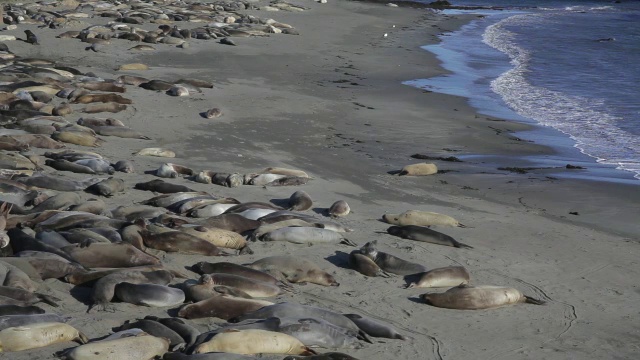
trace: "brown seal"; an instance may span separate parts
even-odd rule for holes
[[[228,214],[226,213],[221,215],[205,219],[199,222],[202,225],[209,227],[218,228],[231,231],[238,233],[242,233],[246,231],[253,230],[257,229],[260,225],[260,221],[248,219],[238,214]]]
[[[145,245],[146,246],[151,248],[168,252],[178,252],[186,254],[193,254],[211,256],[227,256],[228,254],[222,251],[216,246],[203,239],[194,236],[180,231],[168,231],[161,233],[152,233],[148,231],[142,231],[141,235]]]
[[[178,316],[187,319],[194,319],[211,317],[215,317],[226,320],[252,312],[268,305],[264,302],[247,299],[231,297],[221,295],[212,297],[208,299],[196,303],[183,306],[178,312]]]
[[[328,210],[328,215],[333,218],[342,217],[347,216],[350,212],[350,208],[346,201],[342,200],[339,200],[332,204],[330,208]]]
[[[300,283],[309,282],[326,286],[339,286],[339,283],[329,274],[323,270],[317,265],[309,260],[298,257],[290,256],[272,256],[257,261],[247,266],[257,270],[264,271],[278,278],[286,280],[293,283]]]
[[[289,201],[289,211],[304,211],[310,209],[313,205],[313,201],[309,195],[309,194],[304,191],[300,190],[295,192],[290,196]]]
[[[160,260],[135,248],[135,247],[126,243],[110,244],[102,243],[95,243],[85,247],[77,244],[60,249],[68,254],[74,260],[86,267],[91,268],[117,268],[159,264]]]
[[[450,236],[431,229],[427,227],[412,225],[406,225],[404,226],[392,226],[387,229],[387,232],[392,235],[411,240],[431,243],[435,244],[460,248],[467,248],[472,249],[473,247],[459,242]]]

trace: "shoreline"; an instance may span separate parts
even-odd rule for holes
[[[324,4],[302,0],[289,1],[309,9],[301,12],[242,11],[293,25],[301,34],[233,38],[238,47],[194,40],[187,49],[157,45],[158,51],[141,55],[126,51],[132,44],[118,39],[103,53],[87,52],[79,41],[53,38],[59,31],[38,30],[33,25],[20,26],[16,34],[29,27],[37,31],[43,45],[38,47],[16,42],[10,49],[23,56],[58,58],[109,79],[124,73],[111,70],[123,63],[144,62],[152,69],[128,74],[167,80],[189,77],[212,81],[215,87],[181,98],[128,86],[125,96],[134,100],[133,108],[113,116],[154,140],[108,138],[98,152],[112,160],[133,159],[137,173],[115,175],[125,180],[127,192],[104,200],[111,206],[132,205],[152,197],[152,193],[132,189],[134,183],[157,178],[149,173],[168,159],[130,156],[143,147],[161,146],[174,150],[178,156],[169,161],[201,170],[248,173],[274,165],[307,171],[314,178],[303,186],[283,187],[242,186],[230,188],[176,178],[168,181],[240,201],[282,202],[298,189],[310,193],[315,205],[306,213],[320,218],[335,200],[346,200],[354,212],[337,221],[353,229],[348,238],[360,246],[375,239],[380,250],[430,268],[461,264],[472,274],[472,283],[518,287],[525,294],[548,301],[544,307],[524,304],[486,311],[464,311],[435,308],[422,303],[417,295],[446,289],[403,289],[403,277],[365,277],[348,266],[348,253],[355,248],[332,244],[303,245],[278,242],[251,242],[255,254],[218,258],[173,253],[163,255],[163,265],[197,278],[188,268],[198,261],[231,261],[242,265],[268,256],[286,254],[307,258],[319,264],[340,281],[340,287],[296,286],[298,293],[281,295],[271,300],[322,306],[343,313],[358,312],[392,324],[413,339],[408,341],[379,339],[358,349],[338,349],[360,359],[383,360],[390,357],[451,359],[528,358],[566,359],[568,353],[582,358],[631,357],[636,353],[634,318],[640,296],[635,280],[640,271],[637,267],[640,201],[637,187],[569,179],[551,179],[543,172],[522,175],[500,172],[479,161],[452,162],[434,161],[444,173],[422,177],[400,177],[389,174],[408,164],[420,162],[409,155],[457,156],[463,153],[532,156],[554,154],[550,147],[517,140],[513,134],[533,127],[481,115],[462,97],[422,91],[401,82],[445,73],[435,56],[419,48],[438,41],[438,34],[457,29],[475,16],[437,15],[421,10],[337,0]],[[60,308],[42,307],[72,317],[71,323],[92,339],[107,335],[112,327],[145,315],[165,316],[173,310],[114,303],[115,313],[84,313],[89,290],[52,279],[42,283],[47,292],[62,299]],[[461,249],[400,239],[384,233],[389,225],[379,220],[384,213],[400,213],[411,208],[451,215],[469,228],[435,227],[475,249]],[[70,344],[60,344],[37,350],[10,354],[16,360],[47,359]],[[211,318],[192,321],[200,330],[213,329],[221,319]],[[222,108],[223,117],[206,120],[197,114],[213,107]],[[64,173],[67,177],[79,179],[84,175]],[[83,116],[74,112],[68,120]]]

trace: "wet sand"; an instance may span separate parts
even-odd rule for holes
[[[308,172],[314,179],[301,187],[251,187],[227,188],[177,179],[169,181],[243,201],[270,201],[288,198],[295,190],[304,189],[315,201],[313,210],[320,216],[336,200],[345,199],[354,211],[340,222],[356,230],[347,237],[360,245],[377,239],[379,249],[431,268],[460,264],[470,271],[472,284],[513,286],[531,296],[548,301],[544,307],[526,304],[491,310],[467,311],[441,309],[422,304],[417,295],[427,292],[445,290],[405,289],[402,277],[368,278],[349,268],[346,255],[353,249],[347,246],[252,243],[255,254],[233,257],[232,262],[248,263],[266,256],[288,253],[313,259],[338,279],[340,287],[299,286],[299,294],[279,296],[278,300],[323,306],[343,313],[355,312],[385,320],[413,339],[408,341],[379,339],[361,349],[341,349],[359,359],[471,358],[629,358],[638,351],[635,321],[640,295],[637,285],[640,194],[638,186],[549,178],[543,171],[515,174],[472,162],[455,163],[434,161],[446,173],[425,177],[399,177],[388,173],[419,161],[408,157],[416,153],[438,156],[485,154],[520,156],[553,153],[553,149],[514,139],[508,132],[527,130],[527,125],[488,119],[469,107],[463,98],[422,91],[400,83],[443,73],[435,58],[418,47],[436,41],[439,33],[457,29],[472,17],[435,15],[425,10],[331,0],[326,5],[308,1],[291,1],[309,8],[304,13],[247,11],[294,25],[302,34],[236,39],[237,47],[195,40],[188,49],[157,45],[158,51],[141,55],[126,51],[133,43],[116,41],[101,53],[89,52],[79,40],[53,39],[61,30],[36,30],[43,45],[37,47],[17,41],[8,45],[19,56],[52,58],[111,79],[122,73],[112,70],[122,63],[143,62],[152,70],[132,74],[168,80],[190,77],[213,81],[216,87],[181,99],[128,86],[126,96],[134,100],[134,109],[112,116],[154,139],[149,141],[109,138],[99,152],[112,160],[133,159],[137,174],[117,174],[127,182],[129,191],[108,200],[111,205],[128,205],[152,197],[151,193],[131,189],[135,183],[155,178],[143,172],[155,169],[166,160],[130,156],[143,147],[162,146],[175,150],[179,156],[171,161],[202,170],[248,173],[270,166],[298,168]],[[89,290],[71,286],[55,279],[44,282],[45,291],[64,300],[60,308],[42,307],[74,318],[69,322],[92,338],[109,335],[111,327],[144,315],[167,315],[167,309],[148,309],[118,302],[115,313],[84,313]],[[389,225],[378,220],[385,213],[398,213],[412,208],[452,215],[469,228],[435,228],[475,248],[459,249],[403,240],[383,233]],[[62,344],[33,351],[0,355],[12,359],[47,359],[70,344]],[[162,258],[167,267],[188,272],[184,268],[204,259],[200,256],[171,254]],[[224,116],[208,121],[197,114],[212,107],[221,107]],[[220,320],[197,320],[204,331]],[[19,36],[26,25],[13,32]]]

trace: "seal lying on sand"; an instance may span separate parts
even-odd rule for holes
[[[479,286],[461,285],[450,289],[443,293],[429,293],[420,295],[420,298],[424,300],[427,304],[442,308],[472,310],[493,308],[520,303],[529,303],[539,305],[545,304],[544,301],[538,300],[525,295],[517,289],[507,287],[493,286]]]
[[[387,232],[392,235],[407,239],[418,241],[459,248],[467,248],[471,249],[474,247],[458,242],[452,237],[426,227],[413,225],[406,225],[404,226],[392,226],[387,229]]]

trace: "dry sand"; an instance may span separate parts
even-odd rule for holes
[[[310,10],[302,12],[248,12],[294,25],[302,35],[275,35],[264,38],[237,38],[235,47],[194,40],[186,50],[158,45],[159,51],[139,55],[126,50],[133,44],[117,40],[102,53],[88,52],[78,40],[53,39],[61,30],[41,30],[25,25],[10,33],[21,37],[23,29],[32,28],[44,44],[38,47],[20,42],[9,43],[10,49],[20,56],[50,58],[111,79],[121,74],[112,70],[124,63],[142,62],[152,67],[141,76],[171,80],[186,76],[213,81],[217,86],[186,98],[176,98],[128,86],[126,96],[134,100],[134,109],[113,116],[154,139],[150,141],[109,138],[99,152],[111,160],[134,159],[137,174],[117,174],[129,185],[155,178],[143,172],[156,169],[164,160],[129,155],[142,147],[163,146],[179,153],[174,162],[200,169],[247,173],[272,165],[305,169],[314,179],[305,186],[272,188],[244,186],[232,189],[179,179],[172,182],[245,201],[268,201],[288,198],[292,192],[302,188],[315,199],[314,211],[320,213],[338,199],[347,200],[354,212],[340,222],[356,230],[348,236],[359,245],[377,239],[379,249],[432,268],[460,264],[470,271],[473,284],[514,286],[528,295],[548,301],[545,306],[521,305],[485,311],[446,310],[425,305],[417,299],[422,289],[404,289],[402,277],[368,278],[348,268],[345,255],[353,249],[346,246],[253,243],[255,254],[233,257],[233,262],[246,263],[266,256],[287,253],[306,257],[319,263],[338,279],[340,287],[298,286],[299,294],[282,296],[277,299],[321,306],[341,312],[360,313],[388,321],[413,339],[408,341],[379,339],[361,349],[340,350],[361,359],[501,359],[633,358],[639,353],[637,318],[640,307],[638,236],[640,232],[638,186],[547,178],[545,173],[510,174],[475,163],[436,162],[441,169],[456,171],[428,177],[398,177],[386,173],[418,161],[408,157],[415,153],[443,156],[466,154],[526,155],[552,153],[552,149],[512,139],[507,131],[526,130],[526,125],[491,120],[477,114],[462,98],[421,91],[400,82],[443,73],[435,58],[418,47],[436,41],[439,33],[456,29],[472,17],[434,15],[425,10],[334,0],[326,4],[294,0]],[[168,311],[115,303],[115,313],[85,314],[88,289],[76,288],[55,279],[44,282],[45,292],[64,299],[60,308],[43,307],[74,318],[69,322],[92,338],[108,335],[112,327],[144,315],[165,315]],[[404,240],[380,233],[389,226],[377,220],[385,213],[401,212],[412,208],[452,215],[469,228],[436,228],[475,248],[458,249]],[[4,359],[47,359],[70,345],[64,344],[33,351],[0,355]],[[148,192],[130,190],[109,200],[112,205],[128,205],[153,196]],[[169,268],[180,269],[208,258],[170,254],[162,259]],[[197,113],[220,106],[225,116],[212,120],[202,119]],[[204,330],[220,320],[197,320]],[[82,115],[72,114],[66,118],[74,120]],[[493,128],[504,130],[499,136]]]

